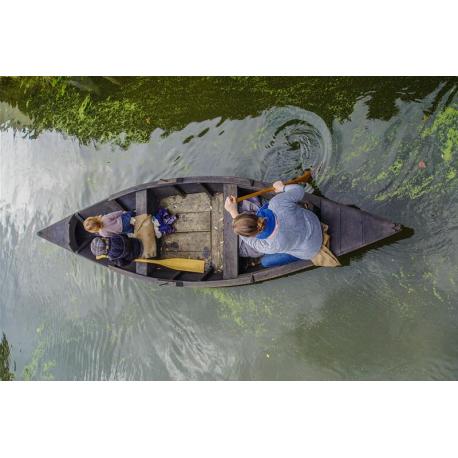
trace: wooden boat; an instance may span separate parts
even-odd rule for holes
[[[224,211],[224,201],[227,195],[241,196],[264,188],[270,184],[238,177],[189,177],[156,181],[133,187],[112,195],[105,200],[77,212],[38,232],[39,236],[90,260],[122,274],[151,281],[160,285],[206,287],[220,287],[252,284],[291,274],[313,267],[311,261],[298,261],[287,265],[268,268],[248,266],[238,260],[238,239],[231,226],[232,221],[230,215]],[[150,264],[134,263],[124,268],[112,266],[105,260],[96,261],[90,250],[90,243],[93,236],[84,230],[82,223],[86,217],[121,210],[135,210],[137,214],[152,213],[160,206],[168,208],[170,212],[178,215],[176,226],[177,232],[166,236],[159,240],[159,258],[173,257],[202,259],[206,261],[207,268],[205,274],[177,271]],[[344,205],[313,194],[305,194],[304,202],[312,203],[320,216],[321,221],[328,225],[331,238],[331,248],[336,257],[351,253],[400,233],[403,226],[370,214],[355,207]]]

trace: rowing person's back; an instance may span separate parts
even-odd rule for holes
[[[317,216],[311,211],[298,204],[304,197],[304,188],[296,184],[285,186],[280,180],[273,184],[276,195],[265,205],[252,212],[256,207],[256,202],[242,203],[238,209],[235,197],[231,196],[226,199],[225,208],[233,218],[233,229],[240,237],[240,256],[245,257],[261,257],[261,266],[266,267],[278,266],[301,260],[314,260],[322,249],[324,234],[328,242],[329,236],[323,233],[322,226]],[[337,258],[334,265],[339,265]]]

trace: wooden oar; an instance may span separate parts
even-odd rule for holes
[[[156,259],[148,259],[138,258],[133,261],[137,262],[155,264],[171,269],[189,272],[204,273],[205,269],[205,261],[203,260],[180,258],[171,258],[158,260]]]
[[[238,203],[249,198],[258,196],[267,193],[275,191],[273,187],[268,187],[270,188],[265,188],[260,190],[237,198],[237,203]],[[310,181],[312,174],[311,170],[306,170],[303,175],[294,179],[290,180],[285,183],[285,185],[300,183],[304,183]]]
[[[175,270],[190,272],[200,273],[204,273],[205,269],[205,261],[203,260],[180,258],[172,258],[157,260],[159,259],[150,259],[138,258],[133,260],[136,262],[145,263],[160,265],[167,268]],[[100,255],[96,257],[96,260],[109,258],[107,255]]]

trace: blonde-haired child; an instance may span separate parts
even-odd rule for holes
[[[135,215],[134,212],[121,210],[107,214],[89,217],[84,220],[83,225],[86,231],[93,233],[97,233],[103,237],[111,237],[115,235],[133,233],[134,228],[132,223],[132,219]]]
[[[103,215],[89,217],[84,220],[83,225],[85,230],[91,233],[96,233],[102,237],[113,237],[114,235],[125,234],[131,234],[134,232],[135,216],[135,212],[129,211],[122,211],[122,210]],[[159,229],[159,221],[154,217],[152,217],[156,238],[159,238],[163,235]]]

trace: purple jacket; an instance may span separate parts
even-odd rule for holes
[[[111,237],[118,234],[122,233],[122,221],[121,216],[124,212],[121,210],[107,214],[102,217],[103,228],[99,231],[99,235],[103,237]]]

